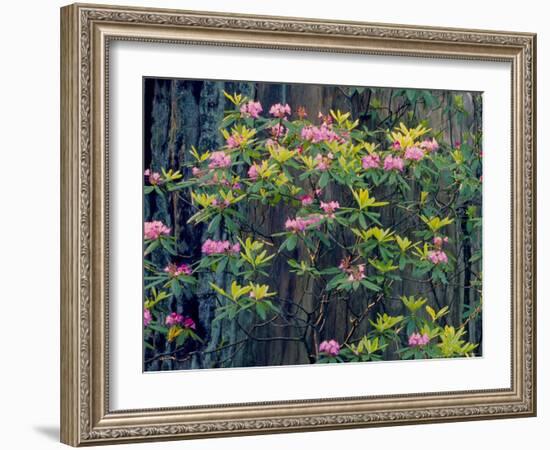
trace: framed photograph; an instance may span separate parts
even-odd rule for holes
[[[536,35],[528,33],[469,30],[75,4],[61,9],[62,312],[61,441],[74,446],[129,442],[529,416],[536,415],[535,280],[536,273],[535,148]]]

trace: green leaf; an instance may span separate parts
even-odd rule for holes
[[[179,283],[175,278],[171,283],[171,289],[173,293],[176,297],[180,295],[182,291]]]
[[[217,264],[216,270],[216,274],[222,274],[225,269],[227,265],[227,258],[222,258]]]
[[[220,214],[216,215],[215,215],[208,227],[208,232],[213,233],[216,231],[220,223],[222,215]]]
[[[144,253],[144,255],[147,255],[151,253],[156,249],[159,247],[159,242],[158,240],[154,240],[149,244]]]
[[[161,237],[159,240],[162,247],[171,254],[175,256],[177,256],[177,253],[173,247],[173,246],[172,242],[168,240]]]
[[[367,224],[364,215],[360,213],[359,216],[359,223],[363,229],[367,229]]]
[[[259,317],[263,320],[265,320],[267,316],[266,311],[265,305],[264,305],[261,303],[257,303],[256,306],[256,311]]]
[[[298,240],[298,238],[296,234],[292,234],[287,240],[286,242],[286,246],[289,251],[290,251],[294,250],[297,244]]]
[[[361,284],[366,287],[366,288],[371,290],[377,292],[381,291],[381,287],[365,279],[363,279],[362,281],[361,279]]]
[[[330,177],[329,173],[325,171],[321,176],[319,180],[319,187],[322,188],[326,187],[327,183],[328,184]]]
[[[150,324],[148,328],[149,328],[155,331],[165,334],[168,332],[168,328],[155,324]]]

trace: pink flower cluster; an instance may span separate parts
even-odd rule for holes
[[[428,252],[428,259],[434,264],[446,263],[448,262],[448,258],[445,252],[441,250],[437,250],[433,251]]]
[[[154,221],[150,222],[144,222],[144,238],[150,240],[154,240],[158,238],[163,235],[169,235],[171,229],[165,225],[160,221]]]
[[[287,129],[281,124],[275,124],[274,126],[270,128],[270,132],[272,136],[276,139],[279,139],[285,136],[287,132]]]
[[[344,140],[325,123],[324,122],[320,127],[312,126],[306,126],[302,128],[301,135],[302,139],[309,141],[313,143],[326,142],[331,142],[336,141],[341,142]]]
[[[404,163],[403,159],[397,156],[388,155],[384,160],[384,170],[388,171],[392,170],[403,171],[404,167]]]
[[[340,344],[335,340],[326,340],[322,342],[321,342],[319,346],[319,351],[331,356],[337,356],[340,352]]]
[[[364,169],[377,168],[380,166],[380,157],[378,154],[374,153],[366,156],[362,158],[362,166]]]
[[[316,168],[320,171],[324,171],[328,170],[332,161],[334,157],[332,153],[330,152],[325,156],[319,154],[318,153],[314,159],[316,163]]]
[[[448,243],[448,237],[444,237],[436,236],[433,240],[434,246],[440,250],[444,243]]]
[[[223,200],[224,201],[219,201],[218,199],[214,198],[212,201],[211,205],[215,207],[219,207],[221,209],[230,206],[231,202],[227,199]]]
[[[157,172],[153,172],[149,169],[145,170],[144,175],[147,177],[149,184],[154,185],[159,185],[163,182],[161,174]]]
[[[242,105],[240,109],[241,115],[241,117],[246,118],[259,118],[260,114],[263,110],[262,106],[260,102],[249,101],[248,103]]]
[[[430,340],[429,336],[425,333],[421,335],[420,334],[415,332],[410,335],[408,341],[408,345],[412,347],[415,346],[423,346],[428,344]]]
[[[403,171],[404,167],[404,163],[403,159],[397,156],[388,155],[385,159],[384,162],[384,170],[388,171],[392,170]]]
[[[448,258],[446,254],[442,249],[443,244],[448,243],[448,237],[434,236],[433,242],[435,249],[428,254],[428,258],[433,264],[446,263],[448,262]]]
[[[239,190],[243,187],[242,186],[239,182],[232,182],[225,178],[223,178],[219,183],[224,186],[229,188],[233,190]],[[214,174],[213,180],[217,179],[216,174]]]
[[[307,206],[312,204],[314,200],[314,198],[312,195],[308,194],[305,194],[300,196],[299,195],[298,200],[301,202],[302,206]]]
[[[241,248],[239,243],[232,244],[226,240],[218,240],[207,239],[202,246],[202,253],[208,255],[220,254],[229,253],[237,254],[240,252]]]
[[[311,215],[307,217],[297,217],[294,219],[288,218],[285,223],[285,228],[293,232],[303,232],[309,226],[319,223],[322,218],[318,215]]]
[[[196,325],[193,319],[189,317],[184,316],[175,312],[173,312],[165,318],[165,325],[170,326],[180,325],[184,328],[192,329],[196,329]]]
[[[149,309],[145,308],[144,307],[143,317],[143,321],[144,327],[147,327],[151,322],[153,320],[152,315]]]
[[[164,269],[164,272],[168,273],[171,277],[176,277],[183,274],[188,276],[192,274],[192,270],[190,266],[187,264],[183,263],[179,265],[179,266],[173,263],[169,263]]]
[[[259,174],[258,170],[258,166],[255,162],[253,165],[251,165],[248,171],[248,177],[252,179],[252,180],[256,180],[258,178]]]
[[[210,162],[208,166],[210,169],[223,168],[228,168],[231,164],[231,160],[230,156],[223,151],[217,151],[210,154],[209,158]]]
[[[311,205],[316,197],[318,198],[321,194],[322,190],[318,188],[311,192],[307,194],[303,194],[303,195],[297,197],[297,199],[301,202],[302,206],[307,206]]]
[[[244,142],[246,140],[241,135],[237,133],[233,133],[233,134],[229,136],[226,140],[226,144],[229,149],[232,149],[240,147]]]
[[[322,124],[326,124],[329,125],[333,123],[333,119],[331,115],[329,114],[324,115],[320,110],[318,113],[318,118]]]
[[[348,281],[352,282],[355,281],[359,281],[365,278],[365,264],[354,265],[356,266],[350,264],[350,258],[345,258],[339,263],[339,268],[348,275]]]
[[[439,149],[439,145],[435,138],[431,138],[433,139],[427,139],[423,141],[420,145],[421,148],[429,152],[433,152],[438,150]]]
[[[289,105],[288,104],[282,105],[281,103],[277,103],[277,104],[272,105],[269,111],[269,113],[275,117],[282,118],[287,118],[285,117],[291,115],[291,109]]]
[[[320,204],[320,208],[326,213],[328,218],[334,218],[335,216],[335,212],[340,206],[338,201],[322,202],[321,200]]]
[[[421,160],[424,156],[424,152],[421,148],[414,146],[412,147],[408,147],[405,151],[404,157],[409,160],[416,161],[417,161]]]

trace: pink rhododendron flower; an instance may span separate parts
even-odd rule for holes
[[[152,319],[152,315],[149,309],[145,308],[144,307],[143,317],[143,321],[144,327],[147,327],[151,322],[153,318]]]
[[[227,199],[223,200],[223,202],[220,202],[218,199],[214,198],[211,203],[211,205],[215,207],[224,208],[230,206],[231,202]]]
[[[380,156],[377,154],[373,153],[362,158],[362,166],[364,169],[377,168],[380,166]]]
[[[220,241],[208,239],[202,244],[202,253],[207,255],[222,254],[226,253],[231,254],[235,254],[239,253],[241,248],[239,243],[232,244],[226,240]]]
[[[210,169],[221,168],[228,168],[231,164],[231,160],[230,156],[223,151],[217,151],[210,154],[209,158],[210,162],[208,166]]]
[[[288,218],[285,224],[285,228],[293,232],[303,232],[308,226],[316,224],[320,222],[321,218],[319,215],[311,215],[307,217],[297,217],[293,219]]]
[[[275,117],[281,118],[285,118],[291,114],[291,109],[289,105],[287,104],[283,105],[279,103],[272,105],[269,111],[269,113]]]
[[[241,113],[241,117],[246,118],[252,117],[253,118],[259,118],[260,113],[264,110],[263,109],[260,102],[249,101],[248,103],[241,105],[240,111]]]
[[[213,198],[211,205],[220,208],[227,208],[232,203],[227,199],[226,198],[223,202],[215,198],[214,200]]]
[[[192,175],[196,177],[198,177],[202,175],[202,171],[197,167],[193,167],[192,170]]]
[[[319,346],[319,351],[331,356],[336,356],[339,354],[340,350],[340,344],[335,340],[326,340],[322,342],[321,342]]]
[[[270,128],[270,132],[273,137],[277,139],[281,139],[280,138],[285,136],[287,132],[287,130],[284,126],[280,124],[277,124]]]
[[[331,115],[330,114],[324,115],[323,114],[323,113],[319,111],[318,116],[318,117],[323,125],[324,124],[329,125],[333,123],[333,119]]]
[[[169,235],[171,229],[165,225],[160,221],[154,221],[150,222],[144,222],[144,238],[150,240],[158,239],[161,235]]]
[[[424,156],[424,152],[421,148],[417,147],[408,147],[405,151],[404,157],[410,160],[417,161],[421,160]]]
[[[417,346],[423,346],[428,344],[430,340],[429,336],[425,333],[421,335],[420,334],[415,332],[410,335],[408,341],[408,345],[412,347]]]
[[[320,171],[325,171],[329,169],[333,155],[330,153],[326,155],[328,156],[324,156],[318,153],[314,159],[316,163],[316,168]]]
[[[420,145],[421,148],[429,152],[433,152],[438,150],[439,149],[439,145],[435,138],[431,138],[433,139],[427,139],[423,141]]]
[[[304,220],[300,218],[290,219],[292,218],[287,218],[286,222],[285,223],[285,228],[294,232],[299,232],[304,231],[307,225],[306,224]]]
[[[393,170],[403,171],[404,166],[404,162],[403,161],[400,157],[396,156],[389,155],[385,158],[384,163],[384,170],[388,171]]]
[[[345,258],[343,259],[342,259],[338,267],[342,270],[345,271],[350,267],[350,258]]]
[[[236,148],[238,148],[240,144],[239,143],[237,139],[234,135],[232,135],[227,138],[226,143],[227,147],[231,149]]]
[[[176,277],[183,274],[186,275],[191,275],[192,271],[191,267],[187,264],[183,263],[179,265],[179,266],[173,263],[169,263],[164,269],[164,272],[168,273],[171,277]]]
[[[193,319],[189,317],[173,312],[168,316],[166,317],[165,322],[167,326],[172,326],[179,325],[185,328],[192,329],[196,329],[196,325]]]
[[[232,149],[240,147],[245,141],[245,140],[242,136],[237,133],[233,133],[233,134],[229,136],[226,140],[226,144],[229,149]]]
[[[320,127],[312,126],[306,126],[302,128],[301,133],[301,138],[305,140],[309,141],[313,143],[326,142],[334,142],[332,141],[342,142],[344,141],[337,133],[330,128],[327,124],[323,123]]]
[[[233,189],[239,189],[241,188],[241,184],[238,182],[233,182],[229,180],[226,178],[222,178],[222,181],[221,179],[220,184],[226,187]],[[214,174],[213,179],[217,180],[217,174]]]
[[[392,144],[392,148],[395,150],[399,150],[401,149],[401,145],[399,141],[394,141]]]
[[[253,165],[251,165],[248,171],[248,177],[252,179],[252,180],[256,180],[258,178],[259,174],[258,169],[258,167],[255,162]]]
[[[307,206],[312,204],[314,200],[314,198],[312,195],[308,194],[304,194],[304,195],[298,197],[298,199],[301,202],[302,206]]]
[[[335,216],[335,212],[340,206],[338,201],[332,201],[328,202],[320,202],[320,208],[326,213],[328,218],[334,218]]]
[[[148,179],[149,184],[154,185],[159,185],[163,182],[161,174],[157,172],[153,172],[149,169],[145,170],[144,174]]]
[[[194,329],[192,330],[196,329],[196,325],[193,319],[189,317],[185,317],[182,322],[181,324],[183,328]]]
[[[342,259],[338,267],[344,272],[348,275],[348,281],[352,282],[355,281],[359,281],[365,278],[365,265],[363,264],[355,265],[351,265],[349,257]]]
[[[172,312],[171,314],[167,316],[165,320],[165,324],[168,326],[180,325],[182,324],[184,320],[184,316],[175,312]]]
[[[352,282],[355,281],[359,281],[365,278],[365,265],[363,264],[358,264],[360,265],[350,267],[350,269],[348,269],[348,281]]]
[[[433,240],[434,246],[439,249],[441,248],[444,243],[448,243],[448,237],[444,237],[436,236]]]
[[[448,258],[445,252],[441,250],[436,250],[428,253],[428,259],[434,264],[446,263],[448,262]]]

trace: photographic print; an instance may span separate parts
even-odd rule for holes
[[[148,371],[351,363],[436,358],[476,357],[482,355],[482,92],[409,89],[397,87],[340,86],[227,80],[172,79],[145,77],[143,85],[143,368]]]

